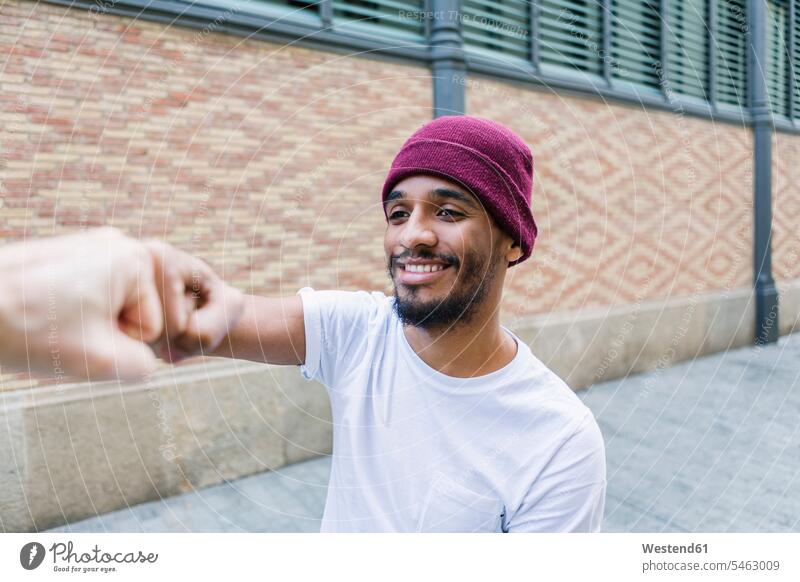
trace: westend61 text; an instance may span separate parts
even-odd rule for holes
[[[642,544],[643,553],[704,553],[708,553],[707,544],[703,544],[695,543],[696,544],[680,545],[673,545],[669,544],[665,545]]]

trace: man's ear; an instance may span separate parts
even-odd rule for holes
[[[509,263],[515,261],[521,257],[523,253],[521,248],[518,243],[514,242],[509,249],[506,254],[506,258]]]

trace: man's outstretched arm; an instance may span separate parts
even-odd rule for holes
[[[243,359],[274,364],[299,365],[305,362],[306,346],[302,300],[299,295],[280,298],[267,298],[249,295],[245,296],[243,313],[237,324],[210,355]]]

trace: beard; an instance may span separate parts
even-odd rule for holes
[[[425,329],[446,328],[458,323],[469,323],[486,299],[496,275],[496,264],[494,251],[489,259],[472,249],[465,255],[462,270],[459,258],[452,256],[437,256],[424,252],[414,256],[418,258],[446,261],[457,272],[456,285],[442,299],[423,300],[419,297],[421,288],[417,286],[402,286],[407,292],[401,295],[398,291],[398,286],[394,281],[394,260],[390,258],[388,268],[390,277],[394,284],[394,298],[393,307],[402,324]]]

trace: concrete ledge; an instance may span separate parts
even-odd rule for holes
[[[9,436],[0,450],[0,531],[11,532],[42,530],[142,502],[277,468],[283,465],[330,452],[330,413],[323,387],[303,380],[296,367],[265,366],[246,362],[218,360],[169,370],[154,377],[149,383],[122,385],[113,383],[61,385],[0,394],[0,429]]]
[[[750,288],[722,292],[702,293],[659,301],[649,301],[621,307],[551,314],[518,322],[513,328],[531,347],[534,354],[564,379],[574,389],[581,389],[596,383],[669,366],[680,361],[752,344],[754,332],[755,304]],[[779,329],[782,336],[800,329],[800,280],[778,284],[780,299]]]
[[[800,330],[800,279],[788,282],[778,283],[779,297],[779,325],[780,335],[787,335],[795,331]]]
[[[574,389],[581,389],[596,383],[650,370],[694,357],[752,343],[754,308],[749,290],[737,290],[726,293],[699,294],[662,301],[650,301],[621,307],[548,315],[531,319],[523,323],[519,333],[540,359],[563,378]]]
[[[0,530],[8,532],[42,530],[138,503],[272,469],[331,451],[329,403],[323,387],[303,380],[296,366],[270,366],[238,361],[210,360],[166,370],[147,383],[122,385],[113,383],[60,385],[0,393],[0,430],[8,436],[0,451]],[[753,301],[749,289],[646,302],[619,308],[556,314],[506,324],[531,346],[535,354],[577,390],[597,382],[671,365],[679,361],[751,343],[754,327]],[[800,329],[800,280],[781,285],[781,334]]]

